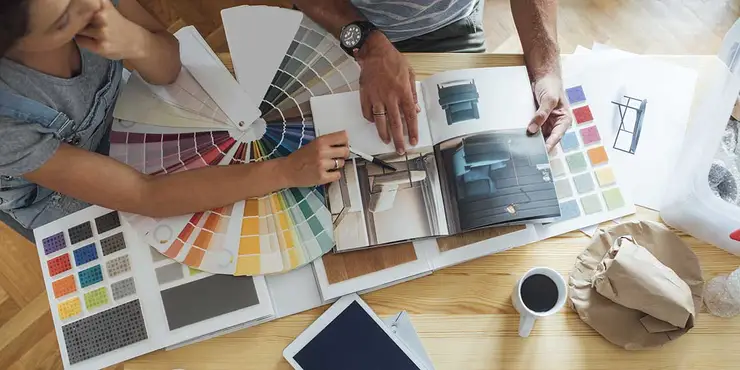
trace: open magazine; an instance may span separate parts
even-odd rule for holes
[[[375,127],[364,119],[361,111],[359,93],[354,92],[311,98],[311,104],[316,131],[321,135],[347,129],[353,149],[375,156],[391,164],[397,171],[390,171],[361,158],[350,159],[342,170],[341,181],[328,186],[327,197],[334,224],[336,248],[339,252],[430,237],[451,235],[486,227],[514,224],[551,222],[561,214],[542,134],[527,136],[525,128],[535,111],[529,80],[525,67],[502,67],[443,72],[416,84],[421,111],[419,115],[419,143],[404,155],[397,155],[393,146],[378,139]]]

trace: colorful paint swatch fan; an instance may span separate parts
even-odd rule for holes
[[[147,174],[158,175],[208,166],[254,162],[287,156],[312,140],[314,136],[309,100],[313,96],[357,90],[360,71],[359,65],[340,48],[337,40],[301,13],[293,10],[260,6],[245,6],[223,10],[224,25],[238,82],[238,89],[222,78],[223,66],[194,28],[188,27],[175,34],[180,41],[184,70],[176,83],[166,87],[149,86],[136,74],[132,75],[120,98],[114,114],[116,118],[111,136],[111,156]],[[226,207],[179,217],[156,219],[135,215],[124,215],[146,242],[165,255],[194,268],[214,273],[240,275],[253,275],[283,272],[302,266],[326,253],[334,246],[331,216],[325,205],[323,187],[286,189],[258,198],[245,200]],[[274,30],[274,24],[281,24],[280,31],[264,35],[266,29]],[[205,63],[211,73],[200,73]],[[254,110],[253,118],[240,112]],[[230,109],[232,102],[243,111]],[[210,64],[217,60],[220,68]]]

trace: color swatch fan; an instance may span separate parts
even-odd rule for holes
[[[149,86],[136,75],[132,75],[121,97],[111,138],[111,156],[147,174],[158,175],[209,166],[256,162],[287,156],[315,138],[309,102],[312,96],[357,90],[360,68],[340,47],[336,39],[298,11],[262,6],[243,6],[222,11],[237,81],[222,79],[219,86],[213,87],[210,74],[200,75],[183,58],[184,72],[176,84],[162,88]],[[214,273],[241,275],[253,275],[283,272],[302,266],[326,253],[334,246],[331,216],[325,205],[323,187],[286,189],[258,198],[248,199],[226,207],[185,216],[158,219],[126,214],[127,219],[149,244],[165,255],[194,268]],[[201,64],[217,58],[191,27],[177,32],[182,54],[198,55]],[[253,120],[244,119],[226,109],[233,102],[242,110],[252,109],[257,112]],[[268,25],[281,24],[280,31],[265,37],[264,32]],[[233,96],[243,97],[242,102],[235,102]]]

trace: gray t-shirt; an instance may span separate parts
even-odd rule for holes
[[[107,80],[108,60],[81,48],[81,73],[73,78],[67,79],[51,76],[34,70],[4,58],[0,58],[0,88],[39,102],[65,114],[74,121],[80,123],[84,120],[94,102],[95,94]],[[50,133],[45,132],[40,125],[0,116],[0,175],[17,177],[37,169],[53,156],[60,144],[59,140]]]
[[[404,0],[394,1],[372,0],[351,0],[353,5],[360,10],[367,19],[383,31],[392,42],[396,42],[405,40],[435,31],[464,18],[471,15],[475,6],[480,0]]]

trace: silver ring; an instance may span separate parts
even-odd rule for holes
[[[334,159],[334,170],[335,170],[339,168],[339,164],[338,159]]]
[[[387,112],[385,111],[381,112],[373,112],[373,115],[376,116],[386,116],[387,114]]]

